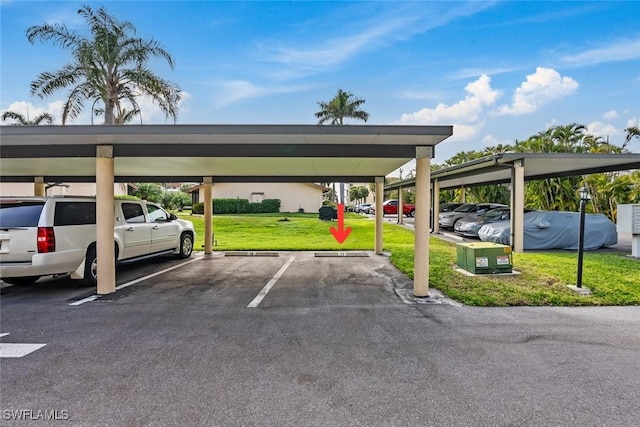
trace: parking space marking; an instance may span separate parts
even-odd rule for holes
[[[38,344],[16,343],[0,343],[0,358],[18,358],[23,357],[45,346],[47,344]],[[1,333],[0,337],[3,337],[9,335],[9,333]]]
[[[75,306],[83,304],[87,302],[93,301],[97,299],[100,296],[96,295],[92,295],[92,296],[74,302],[69,304],[71,306]]]
[[[293,262],[295,260],[295,256],[291,256],[287,261],[276,273],[254,299],[246,308],[256,308],[261,302],[270,290]]]
[[[125,283],[115,287],[115,291],[120,290],[143,281],[157,276],[192,263],[200,260],[205,258],[199,257],[168,268],[134,280]],[[91,302],[99,298],[99,295],[94,295],[72,303],[68,304],[74,306],[83,304],[87,302]]]

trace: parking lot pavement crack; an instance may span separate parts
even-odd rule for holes
[[[441,292],[434,288],[430,288],[428,297],[417,297],[414,295],[412,290],[401,288],[394,289],[396,294],[404,303],[414,305],[414,304],[425,305],[448,305],[461,307],[463,305],[447,297]]]

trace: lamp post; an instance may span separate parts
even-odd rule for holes
[[[584,234],[585,212],[586,202],[590,200],[591,198],[587,187],[583,186],[578,190],[580,197],[580,209],[579,230],[578,253],[577,280],[577,287],[580,288],[582,287],[582,271],[583,263],[584,241]]]

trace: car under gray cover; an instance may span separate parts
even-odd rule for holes
[[[554,249],[577,249],[579,234],[579,212],[534,211],[524,214],[524,250]],[[603,214],[585,214],[584,250],[592,250],[617,244],[617,232],[615,224]],[[488,224],[480,228],[478,235],[480,240],[509,245],[510,243],[510,221],[502,221]]]

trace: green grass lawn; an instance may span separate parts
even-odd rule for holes
[[[640,262],[619,254],[607,253],[584,252],[583,285],[594,293],[589,296],[579,296],[565,286],[575,284],[577,260],[577,253],[558,251],[514,254],[513,268],[523,274],[511,276],[493,276],[469,277],[453,270],[456,263],[456,249],[455,244],[432,237],[430,241],[430,286],[437,288],[453,299],[464,304],[482,306],[546,305],[563,306],[588,305],[640,305]],[[261,214],[263,215],[214,216],[214,233],[217,244],[213,250],[373,250],[374,238],[374,221],[355,214],[345,214],[345,225],[354,229],[343,245],[338,244],[328,230],[337,223],[318,220],[318,214]],[[409,277],[413,278],[413,249],[414,235],[411,230],[385,222],[384,227],[384,249],[391,253],[391,262]],[[194,222],[198,235],[195,246],[196,250],[203,250],[204,221],[201,216],[180,215]]]

